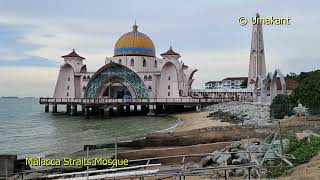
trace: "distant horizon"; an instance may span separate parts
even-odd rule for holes
[[[218,2],[207,0],[186,2],[181,0],[154,2],[145,1],[138,3],[134,1],[97,1],[91,2],[79,0],[62,1],[64,0],[49,1],[31,0],[27,2],[23,2],[16,0],[5,0],[0,2],[0,38],[1,42],[0,47],[0,96],[21,96],[52,97],[59,70],[59,66],[63,64],[62,56],[68,54],[74,49],[82,56],[86,58],[85,62],[89,71],[97,71],[104,63],[105,57],[113,57],[114,45],[118,38],[125,33],[131,31],[136,19],[139,30],[149,36],[154,41],[157,57],[172,46],[175,51],[181,55],[181,60],[190,67],[199,69],[194,76],[195,80],[193,88],[204,88],[204,82],[221,80],[227,77],[248,76],[250,53],[252,24],[241,26],[238,21],[239,16],[250,18],[258,12],[263,17],[290,17],[292,25],[263,25],[263,34],[267,72],[272,72],[276,69],[280,69],[283,74],[306,72],[320,69],[320,54],[316,53],[320,46],[313,42],[320,41],[319,31],[320,25],[316,23],[320,15],[318,9],[320,2],[313,0],[307,2],[277,1],[271,1],[259,2],[251,0],[243,2],[229,0]],[[71,7],[78,11],[69,11]],[[309,9],[303,12],[302,9]]]

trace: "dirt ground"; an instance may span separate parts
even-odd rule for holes
[[[295,167],[291,173],[287,176],[279,178],[279,179],[286,180],[319,180],[320,178],[320,154],[318,154],[318,155],[312,158],[308,163]]]
[[[191,130],[205,128],[216,126],[228,126],[231,124],[227,122],[221,122],[221,120],[217,119],[218,120],[213,120],[207,117],[208,116],[210,112],[189,112],[191,113],[175,114],[174,117],[180,118],[181,121],[183,121],[183,124],[178,126],[176,129],[176,132],[188,131]]]

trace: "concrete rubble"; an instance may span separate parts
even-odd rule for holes
[[[264,143],[260,146],[262,140],[257,139],[250,140],[249,147],[246,139],[241,142],[236,142],[229,145],[219,151],[215,151],[211,153],[200,161],[200,166],[204,168],[205,167],[214,167],[232,165],[244,165],[250,163],[254,163],[254,160],[250,158],[248,154],[244,151],[261,151],[261,153],[250,153],[256,158],[254,159],[260,160],[264,157],[267,150],[270,144]],[[276,154],[273,152],[280,152],[280,144],[281,144],[279,140],[275,140],[273,144],[271,149],[266,156],[266,159],[271,160],[271,161],[277,158]],[[237,177],[241,176],[245,177],[248,176],[248,169],[245,168],[241,169],[233,169],[228,171],[229,176],[235,176]],[[282,141],[284,153],[288,149],[289,145],[289,139],[283,139]],[[251,172],[252,177],[256,177],[256,172]],[[224,176],[224,172],[217,172],[220,176]]]
[[[225,103],[221,103],[206,107],[204,110],[207,111],[212,111],[210,112],[215,113],[222,112],[227,113],[231,116],[229,117],[236,119],[236,123],[240,124],[251,125],[260,126],[269,125],[270,113],[270,106],[264,105],[253,104],[248,102],[227,102]]]

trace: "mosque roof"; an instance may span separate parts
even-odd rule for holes
[[[180,54],[179,54],[174,51],[173,50],[171,45],[170,48],[167,52],[161,54],[161,56],[166,55],[176,55],[180,56]]]
[[[114,56],[146,56],[155,57],[155,47],[153,41],[146,35],[145,34],[138,31],[138,27],[135,23],[132,31],[125,34],[120,37],[117,41],[115,45],[114,52]]]
[[[62,56],[62,58],[71,57],[77,57],[82,59],[86,59],[85,58],[77,54],[73,48],[72,52],[66,55]]]

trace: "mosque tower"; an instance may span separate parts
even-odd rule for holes
[[[258,23],[253,25],[252,34],[251,44],[250,59],[249,69],[248,80],[248,87],[253,84],[255,83],[257,76],[261,76],[262,78],[266,78],[266,73],[265,56],[264,47],[263,36],[262,23]],[[261,16],[257,12],[256,17],[258,18]]]

